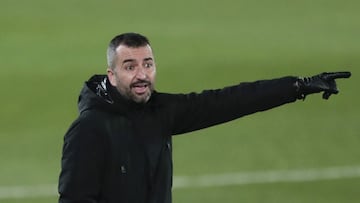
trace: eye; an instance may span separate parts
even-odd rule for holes
[[[135,66],[131,65],[126,65],[125,68],[125,70],[130,71],[134,70],[135,68]]]
[[[145,67],[148,68],[149,68],[153,67],[153,63],[145,63]]]

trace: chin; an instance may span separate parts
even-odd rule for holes
[[[143,104],[148,102],[151,96],[151,93],[147,93],[146,95],[136,96],[134,96],[133,101],[135,101],[137,103],[143,103]]]

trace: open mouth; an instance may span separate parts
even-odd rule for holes
[[[135,83],[130,87],[133,89],[136,94],[143,94],[148,90],[149,84],[148,82],[137,82],[139,83]]]

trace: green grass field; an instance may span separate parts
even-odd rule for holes
[[[280,0],[269,1],[229,0],[220,1],[210,0],[191,1],[187,0],[173,2],[164,0],[146,1],[137,0],[109,1],[82,0],[47,1],[43,0],[23,1],[2,0],[0,4],[0,83],[2,91],[0,103],[0,203],[45,203],[57,201],[57,194],[7,197],[5,189],[22,186],[30,188],[43,185],[55,185],[58,179],[63,135],[77,115],[77,98],[84,81],[96,73],[105,73],[106,64],[105,51],[109,40],[118,33],[131,31],[143,33],[150,38],[155,54],[157,65],[157,90],[165,92],[186,92],[223,87],[241,82],[292,75],[308,76],[325,71],[352,71],[352,79],[339,81],[340,95],[332,96],[329,101],[322,100],[320,95],[309,96],[305,101],[300,101],[279,108],[245,117],[229,123],[174,138],[174,175],[196,177],[206,174],[219,174],[279,170],[300,170],[347,166],[360,169],[360,105],[359,86],[360,48],[359,1],[321,0],[288,1]],[[174,189],[174,203],[214,202],[261,202],[288,203],[307,202],[328,203],[359,202],[360,175],[345,178],[296,182],[281,182],[181,188]]]

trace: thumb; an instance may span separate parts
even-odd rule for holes
[[[329,100],[329,96],[330,97],[332,93],[328,92],[324,92],[322,96],[322,98],[327,100],[328,98]]]

